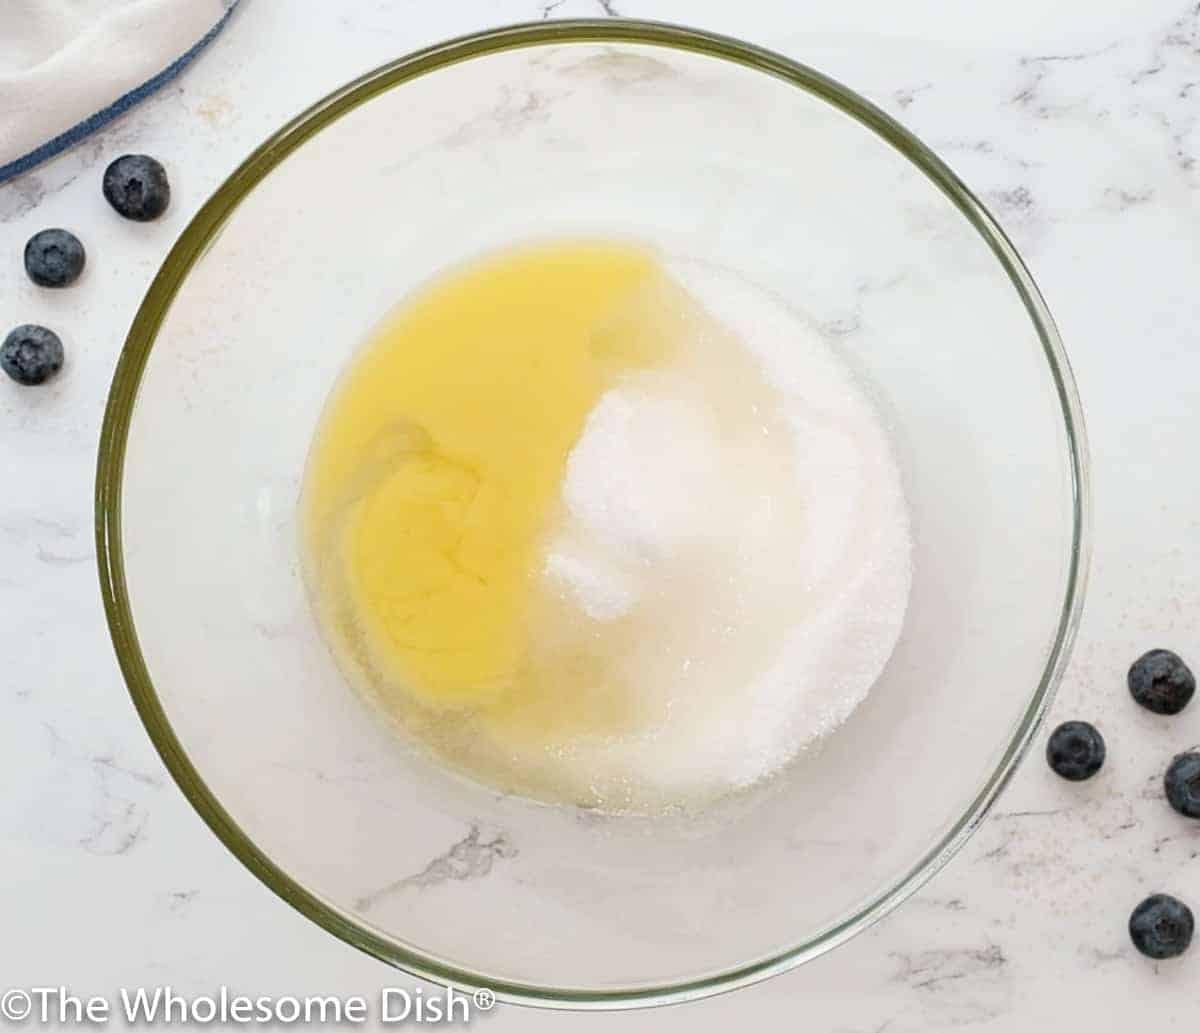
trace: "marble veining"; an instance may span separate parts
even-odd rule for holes
[[[135,849],[146,834],[150,819],[150,808],[146,790],[159,791],[165,783],[160,775],[140,771],[121,764],[113,755],[106,753],[89,754],[81,751],[48,722],[42,723],[50,755],[72,774],[72,782],[90,782],[90,804],[83,815],[76,842],[85,852],[103,855],[124,855]]]
[[[601,15],[607,17],[618,17],[622,14],[616,7],[612,0],[588,0],[585,4],[577,5],[571,4],[569,0],[542,0],[538,7],[538,17],[543,20],[556,16],[561,17],[573,16],[577,17]],[[564,5],[570,6],[569,10]],[[579,6],[578,11],[574,8]]]
[[[931,1012],[942,1016],[950,1026],[965,1026],[990,1020],[1002,1014],[1013,991],[1008,957],[998,944],[986,941],[983,945],[933,949],[892,955],[897,967],[893,979],[927,1001]]]
[[[482,878],[488,876],[497,862],[518,857],[518,850],[510,841],[503,830],[472,824],[466,836],[429,862],[422,870],[365,895],[356,901],[356,907],[363,912],[368,911],[386,897],[405,889],[426,889],[443,885],[449,881],[462,881]]]
[[[200,891],[194,890],[175,890],[160,894],[155,899],[155,908],[165,917],[175,920],[181,920],[187,917]]]
[[[1164,644],[1200,661],[1200,481],[1177,475],[1200,435],[1200,356],[1196,328],[1200,257],[1200,4],[1178,0],[1069,0],[1053,7],[1027,0],[972,11],[970,25],[936,4],[884,5],[731,4],[710,0],[461,0],[456,4],[350,0],[324,5],[243,4],[229,31],[173,85],[84,145],[0,189],[0,323],[43,321],[63,329],[71,356],[62,383],[35,397],[0,382],[0,648],[5,656],[0,747],[12,768],[0,810],[6,925],[28,933],[5,960],[6,984],[86,983],[98,990],[185,974],[265,991],[347,993],[415,982],[349,950],[275,899],[213,840],[153,755],[115,667],[90,566],[92,482],[100,414],[120,345],[141,295],[176,235],[207,195],[268,132],[337,85],[415,47],[505,21],[624,15],[687,22],[780,49],[859,89],[927,141],[991,207],[1030,263],[1063,331],[1089,416],[1097,505],[1093,575],[1077,649],[1049,720],[1095,719],[1109,740],[1109,764],[1095,780],[1075,787],[1052,778],[1041,759],[1044,732],[991,816],[950,866],[885,922],[809,966],[742,992],[662,1012],[563,1016],[502,1007],[487,1017],[489,1031],[698,1031],[791,1026],[833,1033],[995,1033],[1182,1026],[1197,1012],[1197,962],[1149,965],[1133,953],[1123,927],[1131,907],[1159,888],[1200,903],[1200,823],[1183,823],[1162,801],[1161,774],[1171,755],[1200,742],[1200,710],[1170,722],[1137,712],[1124,693],[1123,670],[1142,649]],[[452,841],[422,844],[427,862],[362,895],[364,912],[409,893],[464,893],[522,860],[503,830],[471,824]],[[114,219],[99,200],[99,172],[112,157],[135,149],[163,156],[173,176],[174,205],[161,224],[134,227]],[[77,227],[89,248],[89,269],[75,292],[48,297],[25,282],[18,257],[25,238],[49,224]],[[865,283],[824,328],[835,337],[862,327],[864,295],[887,284]],[[538,117],[539,98],[516,94],[496,98],[504,132]],[[356,770],[295,772],[316,782],[359,778]]]

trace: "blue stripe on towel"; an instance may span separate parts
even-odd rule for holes
[[[0,167],[0,183],[30,169],[56,155],[126,111],[171,80],[212,41],[232,15],[239,0],[227,0],[228,8],[215,25],[192,47],[155,76],[121,96],[111,104],[28,153]]]

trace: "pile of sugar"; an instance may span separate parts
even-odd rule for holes
[[[911,582],[911,541],[901,479],[886,430],[872,404],[819,334],[774,298],[739,279],[691,262],[671,261],[667,273],[746,351],[770,393],[767,401],[752,404],[755,440],[728,431],[708,405],[715,382],[698,385],[684,373],[639,372],[608,391],[595,406],[568,461],[563,493],[564,520],[546,552],[545,576],[602,638],[606,626],[621,627],[625,652],[616,673],[650,701],[645,722],[616,734],[578,737],[554,750],[555,776],[584,790],[601,806],[618,802],[633,810],[706,800],[767,777],[846,719],[877,681],[901,633]]]

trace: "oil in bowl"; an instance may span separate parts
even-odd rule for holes
[[[449,767],[507,792],[621,814],[698,807],[769,777],[843,721],[877,680],[901,632],[912,579],[908,514],[887,431],[853,377],[813,329],[770,295],[727,273],[626,240],[582,238],[529,243],[485,255],[438,276],[412,294],[375,331],[332,391],[310,452],[301,505],[307,582],[319,621],[342,670],[398,731]]]

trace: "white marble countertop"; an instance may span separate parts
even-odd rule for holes
[[[43,320],[62,331],[71,365],[57,385],[35,395],[0,383],[0,740],[8,786],[0,798],[0,898],[6,931],[0,953],[0,987],[65,984],[81,994],[168,983],[197,993],[226,982],[256,993],[363,993],[415,983],[335,940],[269,893],[213,838],[166,775],[128,700],[104,627],[93,561],[91,476],[107,384],[135,306],[171,242],[205,197],[271,129],[340,82],[420,44],[493,24],[548,16],[627,15],[678,21],[746,37],[812,63],[868,95],[921,135],[991,204],[1031,265],[1061,326],[1089,417],[1095,485],[1095,547],[1091,585],[1078,645],[1050,719],[1090,718],[1107,732],[1110,763],[1093,782],[1073,786],[1051,776],[1039,756],[1044,734],[991,818],[949,867],[891,918],[805,968],[729,996],[657,1012],[561,1015],[501,1006],[479,1021],[490,1030],[710,1030],[788,1027],[833,1033],[1183,1028],[1200,1014],[1200,949],[1178,963],[1154,965],[1134,953],[1124,930],[1129,911],[1148,891],[1171,890],[1200,910],[1200,822],[1190,827],[1163,804],[1157,782],[1170,755],[1200,740],[1200,707],[1173,721],[1139,711],[1124,690],[1124,669],[1143,649],[1162,645],[1200,659],[1200,478],[1195,477],[1200,404],[1200,11],[1191,0],[1018,0],[1002,5],[881,4],[809,5],[770,0],[463,0],[442,4],[419,0],[245,0],[228,31],[183,77],[92,141],[0,189],[0,325]],[[99,197],[99,174],[109,158],[132,148],[164,157],[172,173],[174,204],[161,223],[139,226],[112,219]],[[25,283],[18,256],[31,232],[59,223],[76,227],[96,258],[78,288],[52,296]]]

